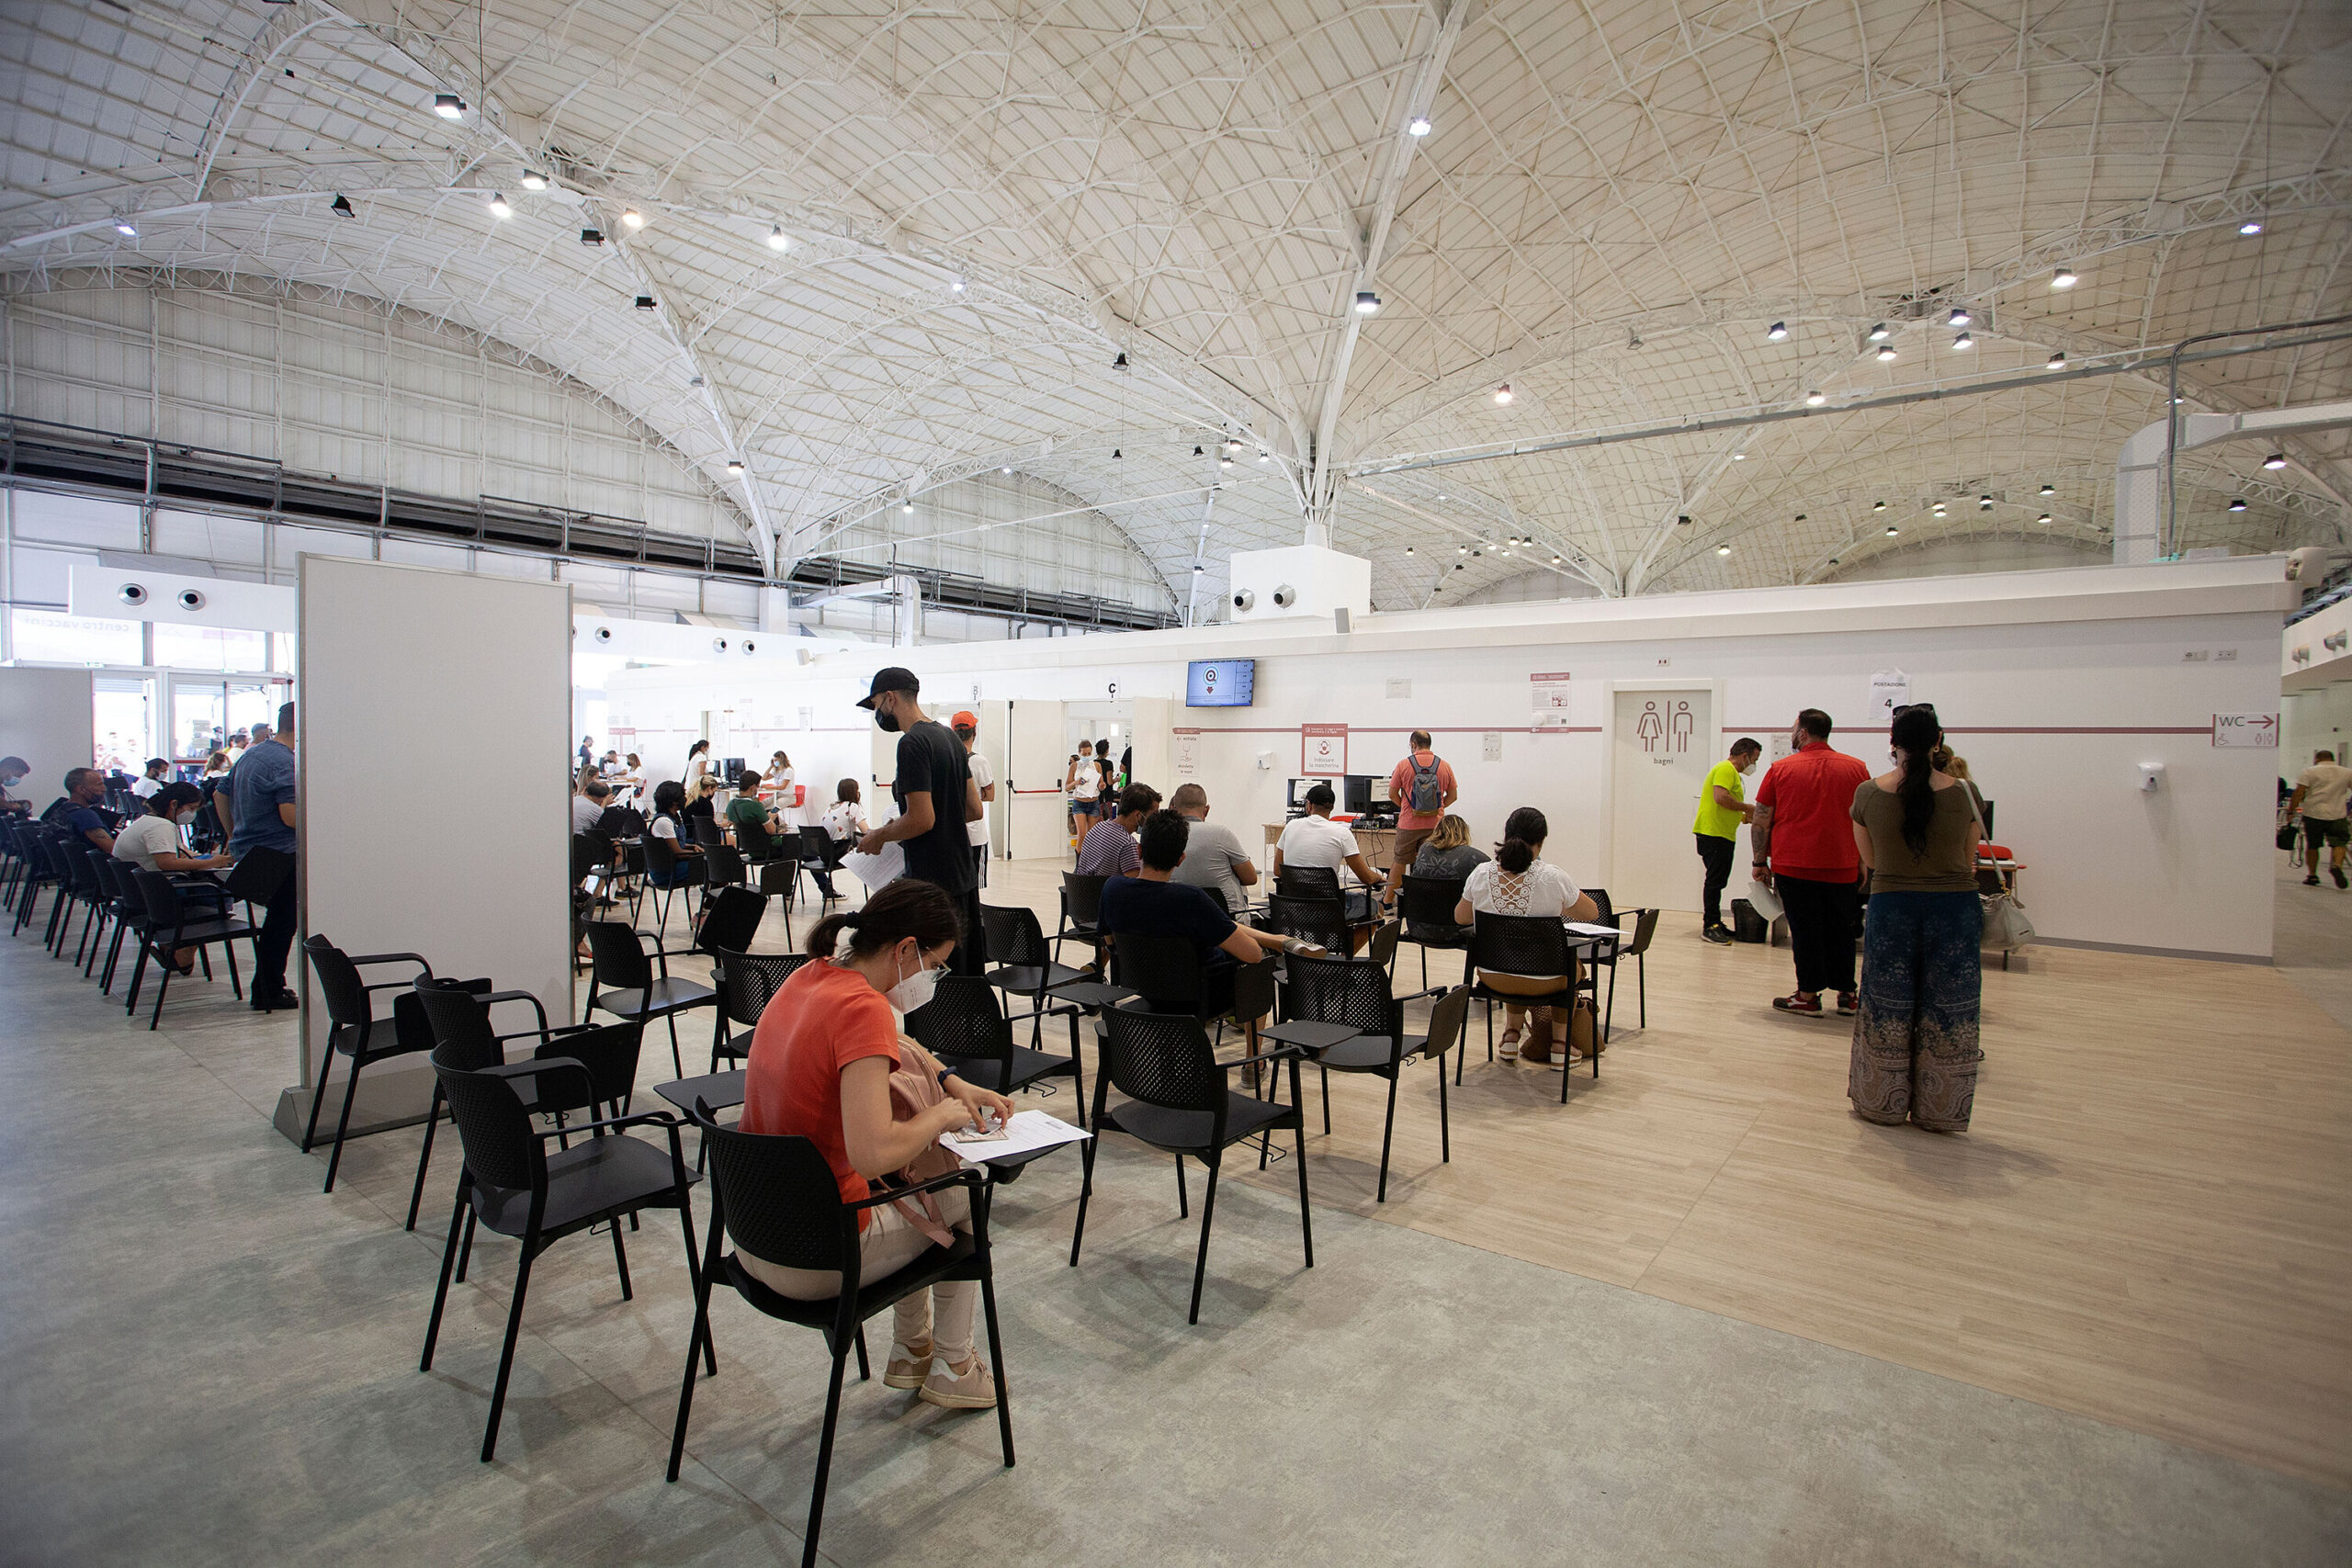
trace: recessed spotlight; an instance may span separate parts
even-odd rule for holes
[[[2286,466],[2287,460],[2281,453],[2274,453],[2267,456],[2261,466],[2267,469],[2275,470],[2281,469]]]
[[[463,117],[468,107],[463,99],[456,94],[441,93],[435,95],[434,112],[444,119],[455,120]]]
[[[1194,562],[1191,569],[1193,572],[1197,573],[1204,572],[1205,569],[1204,564],[1198,562]]]
[[[1827,400],[1826,394],[1818,389],[1808,391],[1804,400],[1808,406],[1817,407],[1825,405]]]
[[[1769,329],[1766,335],[1769,341],[1777,342],[1785,341],[1789,335],[1789,331],[1784,321],[1775,321]]]
[[[1468,555],[1468,547],[1464,545],[1457,547],[1457,555]]]
[[[745,471],[745,463],[739,457],[731,457],[725,464],[726,470],[730,477],[741,477]]]
[[[642,214],[633,208],[625,209],[621,216],[624,226],[633,230],[641,228],[646,221]]]
[[[1745,460],[1747,455],[1743,452],[1736,452],[1732,455],[1731,460],[1736,462]]]
[[[2049,287],[2053,290],[2064,290],[2072,288],[2078,281],[2078,276],[2071,267],[2062,265],[2054,271]]]
[[[1880,322],[1873,325],[1867,335],[1867,342],[1883,343],[1888,341],[1892,335],[1891,328],[1884,322]]]
[[[1885,536],[1890,537],[1898,536],[1899,530],[1896,526],[1890,525],[1884,531]]]
[[[1114,355],[1111,367],[1116,370],[1125,370],[1130,368],[1128,358],[1124,351],[1119,351]]]
[[[1001,474],[1009,476],[1013,472],[1012,468],[1009,466],[1002,466],[1000,470]]]
[[[1937,517],[1946,516],[1947,509],[1945,503],[1939,502],[1931,505],[1931,514]]]
[[[635,307],[641,310],[651,310],[657,309],[657,303],[655,298],[650,295],[639,295],[635,297]]]
[[[2259,218],[2250,218],[2239,225],[2238,233],[2245,236],[2257,235],[2263,231],[2264,224]]]
[[[789,238],[778,224],[773,227],[765,242],[770,249],[780,253],[787,249],[790,243]]]
[[[543,191],[548,188],[548,181],[545,175],[535,171],[526,171],[521,175],[521,185],[525,189],[534,192]]]
[[[1979,496],[1979,503],[1980,510],[1991,510],[1995,504],[1993,497],[1987,493]]]
[[[2052,370],[2064,370],[2067,363],[2065,355],[2062,352],[2053,352],[2046,364],[2046,368]]]
[[[348,219],[356,217],[356,211],[346,197],[338,193],[330,205],[331,213],[337,217]]]
[[[503,220],[512,218],[513,212],[511,206],[500,192],[491,197],[487,205],[489,210],[494,219]]]
[[[1233,467],[1232,457],[1220,456],[1219,464],[1221,469],[1228,469]]]
[[[1949,312],[1946,324],[1955,328],[1963,327],[1971,324],[1973,319],[1972,313],[1964,307],[1955,307]]]
[[[1272,462],[1272,456],[1270,452],[1261,450],[1257,457],[1257,461],[1261,464],[1266,464]]]
[[[1433,128],[1427,116],[1416,115],[1408,122],[1407,129],[1408,135],[1418,138],[1429,135]]]
[[[2247,502],[2243,499],[2233,499],[2228,504],[2226,510],[2232,513],[2242,513],[2247,510]]]
[[[2045,513],[2039,517],[2038,521],[2041,525],[2047,526],[2052,524],[2052,515]]]
[[[1360,290],[1355,294],[1353,308],[1358,314],[1367,316],[1376,313],[1382,305],[1377,294],[1370,290]]]
[[[2039,489],[2038,493],[2043,497],[2052,496],[2055,492],[2055,488],[2053,484],[2044,482]]]
[[[127,219],[115,220],[114,227],[116,231],[122,236],[136,239],[139,232],[134,223]]]
[[[1966,331],[1962,331],[1955,337],[1952,346],[1954,351],[1964,352],[1972,349],[1974,345],[1973,335]]]
[[[1875,502],[1871,509],[1875,513],[1882,513],[1886,510],[1887,503],[1883,501]]]
[[[1875,353],[1875,357],[1882,362],[1893,362],[1897,356],[1897,352],[1891,344],[1882,344]]]
[[[1715,553],[1720,557],[1726,557],[1732,553],[1732,548],[1728,544],[1718,546]]]
[[[1498,405],[1507,405],[1513,400],[1514,393],[1510,384],[1506,382],[1498,387],[1493,395],[1493,400]]]
[[[1404,553],[1409,557],[1415,554],[1415,547],[1409,545],[1405,547]]]

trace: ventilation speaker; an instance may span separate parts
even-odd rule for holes
[[[1273,604],[1278,608],[1289,608],[1296,603],[1298,595],[1295,588],[1289,584],[1285,583],[1277,586],[1272,594]]]
[[[1233,592],[1231,601],[1234,609],[1238,612],[1248,612],[1254,606],[1255,599],[1253,591],[1243,587]]]
[[[609,626],[598,626],[594,632],[594,639],[601,643],[609,643],[613,638],[613,629]]]
[[[177,603],[183,610],[190,612],[201,611],[207,604],[206,596],[201,591],[192,588],[181,590],[177,596]]]
[[[119,588],[117,596],[124,604],[135,607],[145,604],[149,596],[147,588],[138,582],[125,582]]]

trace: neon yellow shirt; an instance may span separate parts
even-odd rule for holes
[[[1714,796],[1714,787],[1720,785],[1736,800],[1744,800],[1744,785],[1738,769],[1727,759],[1717,762],[1710,772],[1702,787],[1693,827],[1693,833],[1729,840],[1736,838],[1744,818],[1738,811],[1718,805]]]

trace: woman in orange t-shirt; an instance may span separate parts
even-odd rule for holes
[[[828,918],[811,931],[808,951],[820,956],[796,972],[762,1012],[749,1054],[741,1130],[752,1134],[799,1135],[813,1141],[835,1174],[844,1202],[865,1200],[872,1179],[897,1171],[950,1131],[976,1124],[987,1112],[1006,1120],[1014,1111],[1007,1098],[942,1072],[946,1100],[910,1121],[893,1120],[889,1076],[899,1065],[899,1039],[904,1015],[926,1003],[963,931],[950,897],[932,884],[902,878],[876,893],[863,908]],[[950,1408],[992,1408],[998,1400],[993,1377],[972,1346],[976,1282],[944,1283],[899,1301],[885,1382],[890,1388],[919,1389],[922,1400]],[[907,1267],[932,1244],[894,1204],[860,1212],[861,1278],[870,1283]],[[745,1269],[785,1297],[824,1301],[840,1293],[840,1273],[788,1268],[741,1252]],[[968,1230],[968,1200],[963,1188],[936,1195],[944,1217],[956,1230]]]

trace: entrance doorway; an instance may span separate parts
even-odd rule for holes
[[[230,737],[258,723],[274,724],[279,705],[288,698],[291,682],[282,678],[196,678],[174,676],[171,681],[172,713],[167,751],[172,761],[203,764],[212,750],[224,748]]]
[[[1611,767],[1612,835],[1610,889],[1614,904],[1689,910],[1697,908],[1702,872],[1694,849],[1691,827],[1701,787],[1716,757],[1718,736],[1712,687],[1670,690],[1618,690],[1614,694]]]

